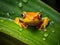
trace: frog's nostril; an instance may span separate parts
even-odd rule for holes
[[[32,19],[35,20],[39,19],[38,18],[38,16],[36,16]]]
[[[33,21],[37,21],[37,18],[33,18]]]

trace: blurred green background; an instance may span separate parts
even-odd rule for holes
[[[60,0],[41,0],[53,8],[59,12],[60,12]]]

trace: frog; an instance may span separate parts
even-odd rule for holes
[[[34,26],[40,30],[44,29],[44,31],[48,31],[46,30],[46,26],[47,26],[49,22],[49,18],[47,17],[43,17],[42,19],[42,15],[41,12],[24,12],[20,15],[23,16],[21,18],[17,17],[15,18],[14,22],[18,25],[23,28],[28,28],[30,26]]]

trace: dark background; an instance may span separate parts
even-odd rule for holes
[[[60,0],[41,0],[44,2],[49,5],[60,13]]]

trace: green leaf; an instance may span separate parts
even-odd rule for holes
[[[0,32],[1,32],[10,36],[17,39],[18,40],[20,40],[16,42],[18,42],[21,41],[29,45],[59,45],[60,40],[59,37],[60,39],[59,33],[60,35],[60,29],[59,31],[60,27],[60,19],[59,21],[60,17],[60,13],[59,13],[49,6],[44,3],[44,2],[37,0],[27,0],[27,2],[24,2],[24,0],[0,0],[0,18],[1,16],[0,21]],[[44,30],[40,31],[39,30],[34,28],[35,27],[30,27],[26,29],[25,28],[21,28],[16,24],[14,22],[15,17],[21,17],[21,13],[24,11],[32,12],[30,11],[35,12],[41,12],[42,13],[42,17],[48,16],[50,20],[50,22],[47,28],[47,32],[42,31]],[[8,40],[11,41],[12,43],[17,45],[16,43],[13,43],[15,41],[12,42],[12,40]],[[6,35],[3,37],[7,39],[7,37],[5,37]],[[22,4],[23,5],[20,4],[21,2]],[[2,35],[1,36],[2,38]]]

